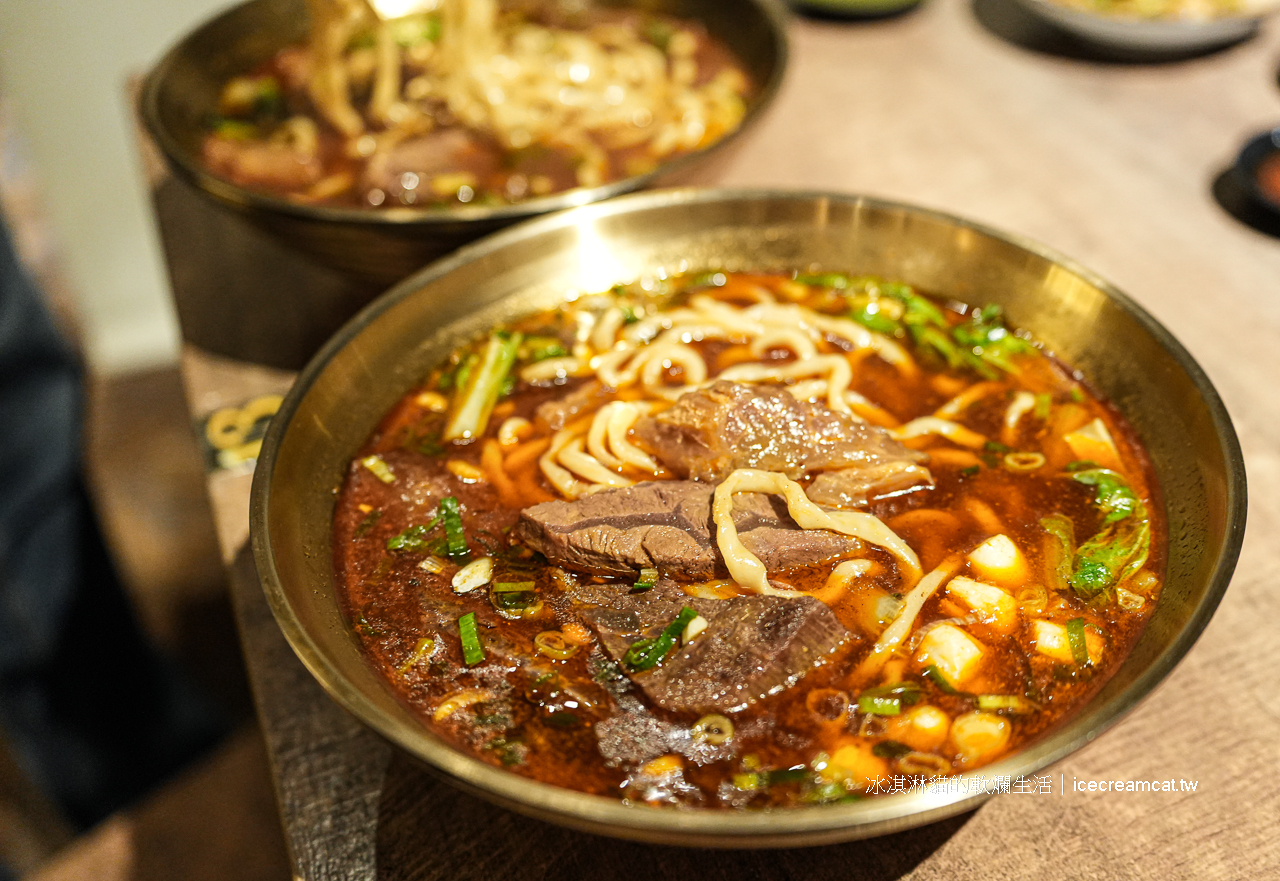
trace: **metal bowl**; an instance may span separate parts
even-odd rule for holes
[[[386,287],[459,246],[512,223],[541,214],[604,199],[660,183],[677,183],[713,158],[721,156],[740,133],[751,127],[777,92],[788,55],[785,9],[775,0],[615,0],[616,5],[638,5],[648,10],[699,20],[734,51],[758,87],[739,129],[707,148],[675,159],[652,172],[591,188],[575,189],[508,206],[486,207],[364,209],[304,204],[240,187],[207,171],[200,160],[201,145],[223,84],[232,77],[253,70],[285,46],[305,39],[310,26],[304,0],[251,0],[219,15],[192,32],[167,54],[148,75],[142,89],[140,109],[145,126],[173,172],[222,205],[241,214],[272,235],[326,265]]]
[[[404,281],[357,316],[315,358],[289,393],[267,436],[254,480],[251,516],[253,550],[265,591],[283,632],[300,658],[338,704],[454,785],[519,812],[587,831],[654,842],[717,847],[754,847],[827,843],[898,831],[974,808],[986,796],[916,792],[839,805],[758,812],[675,810],[636,806],[531,781],[457,752],[420,723],[363,656],[336,600],[330,533],[335,494],[353,455],[386,411],[456,345],[507,319],[561,303],[568,292],[595,291],[660,270],[822,268],[888,276],[961,300],[1002,303],[1013,323],[1034,333],[1123,411],[1145,444],[1161,481],[1169,530],[1169,563],[1161,601],[1139,643],[1118,671],[1078,716],[1025,750],[982,770],[983,775],[1030,775],[1092,740],[1132,708],[1166,676],[1199,636],[1227,587],[1243,539],[1246,479],[1237,439],[1221,401],[1203,372],[1177,341],[1130,299],[1090,272],[1041,246],[940,213],[861,197],[761,192],[676,190],[632,195],[529,222],[469,246]]]

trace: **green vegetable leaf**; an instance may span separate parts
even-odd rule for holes
[[[1094,468],[1087,470],[1076,471],[1072,475],[1072,479],[1081,484],[1094,487],[1096,491],[1095,502],[1103,513],[1105,523],[1113,523],[1127,518],[1139,512],[1142,506],[1138,498],[1121,475],[1109,469],[1101,468]]]
[[[1008,373],[1017,373],[1017,368],[1012,359],[1016,356],[1035,354],[1037,350],[1031,343],[1012,333],[1003,324],[1003,309],[995,303],[972,312],[968,321],[956,326],[951,331],[951,336],[965,354],[966,363],[986,378],[994,378],[999,374],[991,368]]]
[[[849,314],[852,319],[872,331],[890,336],[896,336],[902,329],[900,323],[877,309],[873,309],[874,304],[869,303]]]
[[[1150,546],[1150,522],[1144,517],[1133,523],[1126,523],[1119,529],[1105,529],[1080,546],[1076,553],[1070,585],[1082,598],[1091,599],[1140,570],[1147,560]]]

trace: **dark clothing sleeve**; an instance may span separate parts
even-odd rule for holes
[[[81,461],[82,376],[78,362],[59,335],[31,279],[23,272],[0,216],[0,729],[24,771],[79,827],[88,827],[142,794],[215,741],[222,732],[222,722],[144,638],[107,553],[86,492]]]

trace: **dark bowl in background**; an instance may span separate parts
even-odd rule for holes
[[[1238,180],[1258,207],[1268,211],[1275,219],[1280,219],[1280,191],[1269,195],[1259,182],[1258,171],[1262,162],[1270,156],[1280,155],[1280,125],[1272,130],[1258,134],[1247,142],[1238,155],[1234,167]]]

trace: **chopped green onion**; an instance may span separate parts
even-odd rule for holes
[[[901,714],[901,702],[898,696],[880,696],[863,694],[858,700],[858,708],[860,712],[871,715],[894,716]]]
[[[1072,387],[1069,394],[1072,400],[1077,403],[1083,403],[1086,397],[1079,387]]]
[[[874,303],[870,303],[853,312],[849,315],[854,321],[875,332],[890,336],[896,335],[901,329],[899,322],[885,315],[876,308]]]
[[[451,557],[465,556],[468,552],[468,548],[461,518],[459,502],[456,497],[450,496],[440,500],[438,507],[438,516],[443,522],[446,537],[447,551]]]
[[[754,791],[762,788],[762,781],[760,773],[750,772],[748,773],[738,773],[733,775],[732,780],[732,784],[734,788],[742,791]]]
[[[562,728],[570,728],[575,727],[580,723],[580,719],[576,714],[566,711],[556,711],[548,715],[546,719],[547,723],[555,727]]]
[[[910,706],[918,702],[924,694],[920,685],[914,682],[902,681],[893,683],[879,686],[864,690],[861,696],[880,697],[892,697],[900,699],[903,704]]]
[[[657,568],[647,568],[641,570],[638,580],[633,586],[631,592],[634,593],[640,593],[648,590],[654,587],[657,582],[659,577]]]
[[[440,517],[438,516],[426,525],[417,525],[409,527],[399,534],[387,540],[386,546],[387,550],[399,551],[403,550],[412,551],[418,551],[424,549],[428,543],[426,537],[440,521]]]
[[[495,608],[503,612],[522,612],[528,610],[539,602],[533,581],[527,582],[502,582],[494,584],[491,593],[491,599]]]
[[[458,625],[464,660],[467,666],[473,666],[485,660],[485,652],[478,633],[476,616],[474,612],[470,612],[461,616],[458,620]]]
[[[873,755],[882,758],[890,758],[888,759],[900,758],[912,752],[912,748],[900,742],[891,740],[887,740],[876,743],[872,749]]]
[[[380,519],[383,513],[381,509],[374,509],[361,521],[354,532],[354,538],[361,538],[371,530],[377,523]]]
[[[1033,409],[1033,416],[1043,421],[1048,419],[1050,415],[1052,403],[1052,396],[1048,393],[1039,393],[1035,395],[1035,403]]]
[[[533,347],[528,360],[532,362],[536,362],[557,357],[564,357],[570,354],[568,349],[567,349],[557,341],[553,340],[550,342],[539,345]]]
[[[255,125],[238,120],[228,119],[220,119],[214,124],[215,134],[230,140],[245,141],[255,140],[258,136],[258,129]]]
[[[411,669],[424,657],[430,654],[434,648],[435,644],[434,640],[430,638],[422,638],[418,642],[413,653],[397,670],[399,674],[404,675]]]
[[[659,636],[653,639],[644,639],[633,643],[623,658],[623,663],[633,671],[641,671],[650,669],[658,664],[659,662],[675,644],[685,628],[699,613],[685,605],[672,623],[667,626]]]
[[[1073,659],[1077,665],[1086,666],[1091,663],[1085,633],[1085,622],[1083,618],[1076,618],[1067,622],[1065,626]]]
[[[703,742],[718,746],[728,742],[733,736],[735,728],[731,720],[721,714],[709,714],[699,719],[691,728],[691,737],[696,742],[703,743]]]
[[[806,780],[809,776],[809,771],[804,768],[790,768],[786,769],[776,769],[763,772],[766,785],[771,785],[799,782]]]
[[[923,675],[932,681],[936,687],[945,694],[955,696],[963,694],[953,686],[939,668],[935,664],[931,664],[923,669]]]
[[[1057,543],[1047,543],[1046,562],[1048,566],[1047,573],[1056,590],[1066,590],[1072,575],[1072,561],[1075,553],[1074,546],[1074,525],[1069,518],[1061,514],[1053,514],[1040,520],[1039,524]]]
[[[979,465],[972,465],[961,470],[960,475],[964,477],[970,477],[979,473],[981,469]]]
[[[1010,695],[983,694],[976,697],[976,709],[990,712],[1005,713],[1016,715],[1026,715],[1034,712],[1037,708],[1035,704],[1022,696]]]
[[[544,631],[536,636],[534,640],[535,647],[539,653],[558,660],[566,660],[576,654],[579,649],[578,645],[568,642],[560,631]]]
[[[850,282],[849,276],[839,273],[823,273],[821,274],[797,274],[794,280],[802,284],[814,286],[838,289],[849,288]]]
[[[383,483],[390,484],[395,482],[396,478],[394,474],[380,456],[374,455],[365,457],[361,460],[361,464]]]
[[[477,364],[466,371],[459,370],[454,406],[446,423],[442,437],[446,441],[475,438],[484,432],[492,409],[500,396],[505,381],[516,360],[516,354],[523,336],[518,333],[497,332],[491,336]]]
[[[1009,469],[1016,471],[1034,471],[1046,465],[1046,457],[1038,452],[1010,452],[1005,455],[1004,462]]]

